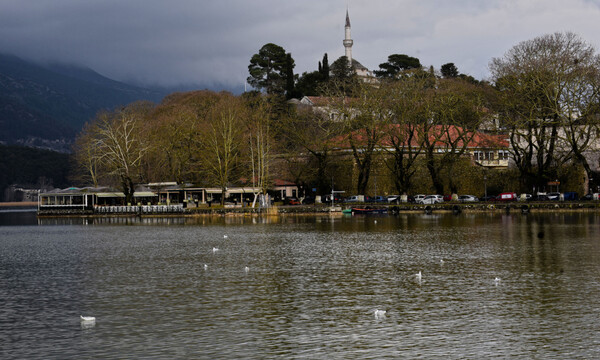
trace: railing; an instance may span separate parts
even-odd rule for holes
[[[508,167],[508,164],[509,160],[501,159],[495,159],[493,160],[475,160],[476,163],[482,166],[489,167]]]
[[[184,211],[183,204],[178,204],[174,205],[153,205],[131,206],[94,206],[94,212],[100,214],[162,214],[183,213]]]

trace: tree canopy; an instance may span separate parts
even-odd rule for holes
[[[421,64],[419,59],[414,57],[409,56],[404,54],[393,54],[388,56],[388,61],[379,65],[380,70],[375,70],[374,72],[377,77],[382,78],[388,78],[392,79],[397,77],[397,75],[403,71],[412,69],[416,69],[421,68]]]
[[[493,58],[490,67],[495,85],[499,91],[501,103],[500,116],[511,137],[512,156],[524,179],[524,187],[542,187],[557,177],[557,168],[569,160],[574,160],[582,164],[589,178],[597,178],[583,154],[589,147],[598,130],[598,105],[600,101],[600,58],[596,53],[594,47],[575,34],[567,32],[544,35],[521,43],[513,47],[502,58]]]
[[[295,66],[291,55],[288,57],[284,49],[280,46],[272,43],[268,43],[261,48],[258,53],[252,56],[248,68],[250,76],[247,79],[248,83],[256,89],[263,90],[268,94],[273,94],[282,95],[285,93],[290,70]]]
[[[459,72],[457,67],[456,67],[454,63],[447,63],[443,65],[442,65],[440,69],[442,77],[447,78],[454,78],[459,76]]]

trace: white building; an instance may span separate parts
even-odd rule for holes
[[[358,61],[352,57],[352,51],[353,41],[351,38],[351,26],[348,11],[348,9],[346,13],[345,30],[345,37],[343,43],[345,50],[345,55],[349,62],[349,66],[351,66],[358,77],[364,82],[372,83],[376,83],[377,81],[372,71],[365,67]]]

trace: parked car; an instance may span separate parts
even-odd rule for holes
[[[579,200],[579,197],[577,192],[565,192],[564,195],[564,200],[567,201],[574,201]]]
[[[414,196],[415,203],[421,203],[421,202],[425,197],[427,195],[421,194],[417,195]]]
[[[371,202],[387,202],[387,198],[383,196],[375,196],[370,199]]]
[[[360,200],[359,201],[359,196],[357,195],[353,195],[355,196],[351,196],[345,199],[344,202],[349,203],[355,202],[359,202]]]
[[[421,200],[421,204],[434,204],[441,203],[444,201],[442,195],[427,195]]]
[[[549,192],[551,193],[547,193],[548,199],[552,201],[558,201],[560,198],[560,193],[558,192]]]
[[[479,200],[476,196],[470,195],[461,195],[458,197],[458,201],[461,202],[479,202]]]
[[[548,196],[547,195],[542,193],[538,193],[538,194],[532,197],[531,201],[546,201],[550,200]]]
[[[332,199],[332,197],[331,195],[327,195],[322,198],[322,202],[327,203],[331,203]],[[336,194],[334,197],[333,201],[336,203],[339,203],[344,201],[344,199],[338,195]]]
[[[386,199],[388,203],[396,203],[400,202],[400,195],[388,195]]]
[[[300,205],[301,203],[302,202],[295,197],[286,197],[284,200],[284,204],[287,205]]]
[[[315,202],[315,197],[313,196],[307,196],[302,199],[302,204],[307,204],[305,205],[314,204]]]
[[[443,195],[443,201],[452,201],[452,195],[450,194],[447,194]]]
[[[387,198],[387,202],[391,204],[392,203],[398,204],[402,202],[402,196],[400,195],[389,195]],[[412,195],[406,195],[406,200],[405,202],[411,203],[415,203],[416,200],[415,199]]]
[[[589,201],[593,200],[593,194],[589,193],[585,195],[580,199],[585,201]]]
[[[518,200],[521,201],[531,201],[531,200],[533,196],[530,194],[525,193],[520,195]]]
[[[507,202],[512,201],[516,201],[517,199],[517,194],[515,193],[502,193],[497,196],[496,197],[494,201]]]
[[[494,201],[496,199],[497,195],[486,195],[488,196],[484,196],[480,198],[480,201],[486,201],[484,202],[490,201]]]

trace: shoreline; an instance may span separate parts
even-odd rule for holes
[[[206,207],[186,209],[183,213],[154,213],[150,214],[128,213],[95,213],[91,211],[71,210],[46,210],[38,211],[37,217],[107,217],[136,217],[149,218],[174,217],[247,216],[278,216],[287,215],[308,216],[331,215],[342,215],[343,208],[363,208],[367,206],[374,209],[388,209],[387,215],[414,213],[493,213],[502,212],[509,213],[566,212],[596,212],[600,210],[600,202],[595,201],[587,202],[547,202],[525,203],[516,202],[508,203],[479,203],[475,204],[453,203],[447,203],[431,205],[412,204],[392,205],[337,206],[333,208],[329,206],[315,205],[298,205],[273,207],[268,209],[246,208],[210,208]],[[381,216],[381,214],[361,214],[358,216]],[[11,206],[16,209],[32,205]],[[9,209],[5,206],[0,208]]]
[[[9,208],[22,208],[26,207],[37,208],[38,204],[37,202],[0,202],[0,209]]]

